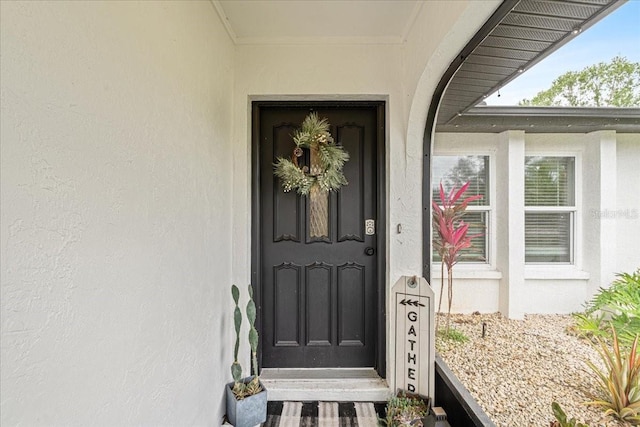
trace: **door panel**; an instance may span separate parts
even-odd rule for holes
[[[333,283],[333,279],[332,275],[333,265],[317,262],[306,267],[306,284],[307,342],[307,346],[328,346],[332,345],[331,331],[332,329],[331,307]]]
[[[345,149],[350,155],[351,167],[345,169],[345,176],[349,184],[341,189],[337,194],[338,206],[338,215],[337,219],[338,231],[338,242],[350,240],[364,242],[364,230],[363,225],[365,220],[364,213],[364,202],[366,195],[362,192],[365,190],[364,179],[364,156],[365,152],[364,147],[364,129],[360,126],[351,125],[338,127],[337,132],[338,137],[336,141],[344,141],[343,145]]]
[[[300,267],[289,263],[285,263],[273,267],[274,275],[273,285],[274,303],[274,346],[300,346],[300,333],[299,326],[301,322],[300,315],[301,310],[300,303],[300,298],[301,294],[300,289]]]
[[[366,329],[365,308],[367,295],[365,283],[365,266],[350,262],[338,267],[338,319],[339,345],[344,346],[365,346]]]
[[[377,292],[377,236],[365,234],[365,219],[375,219],[378,211],[377,189],[378,105],[342,106],[320,107],[314,109],[321,118],[326,117],[331,125],[331,133],[351,156],[343,169],[349,184],[330,194],[328,202],[328,236],[311,237],[309,232],[310,210],[308,197],[284,192],[279,181],[273,174],[273,165],[278,157],[290,157],[295,146],[292,136],[312,109],[307,106],[261,106],[259,110],[258,145],[259,178],[258,182],[259,246],[259,270],[262,355],[262,366],[268,367],[372,367],[376,365],[376,353],[379,298]],[[308,165],[308,152],[300,159]]]

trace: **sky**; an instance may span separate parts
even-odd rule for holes
[[[501,89],[499,98],[496,92],[485,100],[488,105],[517,105],[519,101],[525,98],[530,99],[540,91],[548,89],[556,78],[568,71],[579,71],[588,66],[602,62],[607,62],[617,55],[623,56],[632,62],[640,62],[640,0],[629,0],[610,14],[578,35],[572,40]]]

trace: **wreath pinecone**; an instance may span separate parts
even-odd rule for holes
[[[314,111],[304,119],[301,129],[296,132],[293,137],[296,147],[293,151],[291,159],[278,157],[274,166],[274,174],[281,180],[284,191],[288,192],[294,189],[301,195],[307,195],[313,186],[319,186],[322,191],[335,191],[344,185],[348,184],[342,170],[349,157],[348,153],[344,151],[342,147],[336,144],[329,131],[329,124],[326,118],[320,119]],[[315,173],[306,166],[300,167],[297,159],[303,155],[303,149],[316,150],[320,165],[320,171]]]

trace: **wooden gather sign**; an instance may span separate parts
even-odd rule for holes
[[[392,329],[395,340],[395,375],[394,392],[405,391],[433,398],[434,385],[435,341],[434,306],[434,292],[424,278],[407,276],[402,276],[392,288],[392,295],[395,313],[392,319]]]

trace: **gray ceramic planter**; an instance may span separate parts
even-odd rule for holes
[[[259,393],[241,400],[236,400],[232,390],[234,383],[232,382],[227,384],[225,388],[226,392],[226,399],[227,417],[230,423],[236,427],[253,427],[266,421],[267,411],[267,390],[261,385],[263,390]],[[245,383],[250,381],[252,377],[242,379]]]

